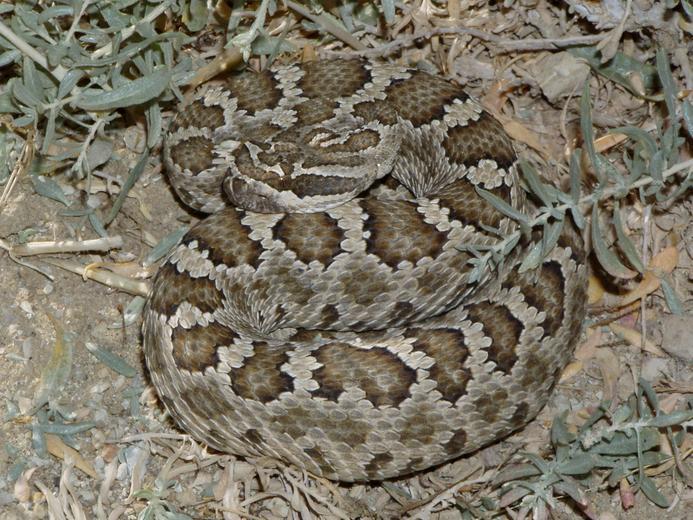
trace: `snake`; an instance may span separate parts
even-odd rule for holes
[[[327,59],[294,64],[275,64],[265,70],[227,73],[199,87],[176,111],[163,140],[163,160],[170,185],[181,203],[203,216],[174,247],[157,272],[143,314],[143,352],[150,378],[167,412],[181,429],[214,450],[243,457],[269,457],[327,479],[348,482],[377,481],[409,475],[444,463],[503,438],[527,424],[545,405],[579,338],[586,305],[586,251],[579,233],[564,218],[528,230],[517,215],[533,218],[542,206],[523,186],[516,144],[500,123],[455,81],[415,68],[368,59]]]

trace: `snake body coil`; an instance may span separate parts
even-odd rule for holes
[[[487,444],[526,424],[544,405],[577,340],[585,310],[585,255],[580,238],[567,224],[554,248],[536,270],[519,273],[519,263],[541,235],[520,243],[499,266],[480,264],[474,254],[491,250],[518,226],[479,195],[481,187],[521,212],[533,211],[519,187],[514,146],[498,122],[454,82],[416,70],[362,60],[337,60],[278,67],[262,73],[243,73],[206,85],[177,114],[165,141],[164,157],[170,181],[184,203],[211,214],[187,233],[156,276],[144,319],[144,351],[151,378],[165,406],[183,428],[215,449],[247,456],[272,456],[332,479],[348,481],[378,480],[425,469]]]

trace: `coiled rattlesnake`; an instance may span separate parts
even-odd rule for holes
[[[144,316],[144,352],[151,377],[165,406],[183,428],[213,448],[247,456],[269,455],[329,478],[350,481],[388,478],[427,468],[483,446],[526,424],[543,406],[578,337],[585,309],[585,255],[579,236],[566,226],[556,246],[537,270],[519,273],[518,263],[534,243],[525,239],[496,267],[475,262],[475,252],[488,251],[518,226],[487,202],[474,188],[486,189],[520,211],[532,211],[519,187],[515,151],[501,125],[453,82],[417,70],[359,60],[338,60],[277,67],[262,73],[242,73],[206,85],[178,113],[165,140],[164,157],[170,181],[181,199],[192,208],[213,214],[192,227],[159,271]]]

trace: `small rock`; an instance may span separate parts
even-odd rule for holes
[[[585,63],[578,60],[568,52],[560,52],[549,56],[540,62],[535,72],[535,76],[545,96],[550,102],[554,102],[575,92],[579,92],[581,87],[588,75],[590,70],[589,66]]]
[[[661,319],[663,336],[662,343],[662,349],[673,356],[681,360],[688,362],[693,362],[693,320],[683,315],[666,315]]]
[[[662,379],[663,375],[669,373],[668,359],[659,357],[657,358],[649,358],[643,362],[641,374],[642,378],[646,379],[647,381],[654,382]]]

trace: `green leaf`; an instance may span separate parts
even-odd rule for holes
[[[655,139],[647,132],[639,128],[631,126],[619,127],[609,130],[606,134],[621,134],[625,135],[640,145],[644,152],[645,158],[648,159],[653,156],[657,149],[657,145]]]
[[[609,487],[613,487],[617,485],[619,481],[630,473],[630,469],[627,467],[625,459],[620,459],[613,468],[609,475],[608,482]],[[637,460],[636,463],[637,468]]]
[[[394,0],[381,0],[381,4],[383,11],[384,17],[387,24],[393,24],[395,17],[395,5]]]
[[[610,441],[603,441],[590,448],[589,452],[594,454],[613,455],[633,455],[638,453],[638,443],[637,436],[633,435],[629,437],[623,432],[616,432]],[[654,428],[643,428],[640,433],[641,451],[645,451],[659,445],[659,432]]]
[[[579,429],[579,435],[583,434],[594,424],[606,415],[607,410],[609,409],[610,402],[601,403],[591,414]]]
[[[534,244],[530,250],[526,253],[522,262],[518,270],[521,273],[530,270],[534,269],[539,266],[543,258],[543,253],[544,249],[541,241]]]
[[[627,403],[622,403],[613,413],[611,419],[613,423],[618,425],[630,420],[633,415],[633,411]]]
[[[79,108],[91,111],[104,111],[133,106],[145,103],[158,97],[168,85],[171,79],[171,71],[160,69],[144,77],[126,83],[110,91],[105,91],[94,89],[85,90],[75,104]]]
[[[65,424],[55,423],[38,423],[33,426],[43,433],[49,433],[59,435],[75,435],[89,430],[95,427],[97,423],[91,422],[84,422],[80,423]]]
[[[584,84],[580,104],[580,126],[584,144],[589,158],[593,166],[595,174],[601,186],[604,181],[599,166],[600,166],[594,144],[594,139],[592,123],[590,99],[591,99],[589,82],[589,78]]]
[[[88,215],[88,219],[93,228],[100,237],[105,237],[109,235],[105,228],[103,223],[99,217],[96,212],[90,212]]]
[[[545,186],[531,164],[521,158],[520,163],[520,167],[524,177],[532,193],[538,197],[546,207],[551,207],[557,200],[555,196]]]
[[[117,373],[129,378],[134,378],[137,374],[136,369],[130,365],[121,357],[106,349],[103,349],[91,343],[87,342],[85,345],[88,351],[101,362]]]
[[[252,43],[251,46],[253,53],[259,55],[269,55],[278,54],[286,52],[294,52],[297,48],[290,42],[282,37],[273,37],[263,34],[259,34]]]
[[[638,387],[642,390],[650,404],[653,410],[658,411],[659,409],[659,404],[658,397],[655,391],[650,382],[643,378],[639,378]],[[644,414],[640,411],[641,416]]]
[[[591,235],[593,248],[601,266],[611,275],[618,278],[628,278],[632,277],[632,271],[625,267],[616,256],[608,247],[604,240],[602,233],[599,226],[598,204],[594,204],[592,210]]]
[[[559,221],[547,223],[544,227],[542,240],[543,254],[544,258],[552,251],[558,242],[561,236],[565,222],[565,220],[559,220]]]
[[[646,474],[641,474],[639,482],[640,488],[650,501],[663,508],[668,508],[670,504],[668,500],[661,494],[654,484],[654,483]]]
[[[18,80],[12,83],[12,94],[17,101],[22,104],[33,109],[38,112],[43,112],[44,108],[43,103],[40,97],[40,93],[36,92],[35,89],[29,88],[22,80]]]
[[[645,268],[633,243],[626,234],[621,221],[619,202],[615,200],[614,205],[613,216],[614,226],[617,236],[617,243],[620,249],[632,266],[640,273],[644,273]]]
[[[581,190],[581,176],[580,161],[581,149],[576,149],[571,156],[570,163],[570,196],[573,203],[570,207],[570,212],[577,227],[581,230],[585,228],[586,223],[585,219],[580,211],[578,204],[580,200]]]
[[[555,484],[554,489],[558,492],[566,495],[573,499],[576,503],[583,507],[587,506],[587,502],[583,492],[580,488],[577,482],[570,480],[564,480]]]
[[[42,176],[30,175],[30,178],[34,186],[35,191],[40,195],[44,196],[68,206],[70,205],[70,203],[62,189],[54,180]]]
[[[162,116],[160,107],[158,103],[152,103],[148,108],[146,112],[147,128],[147,147],[151,149],[155,147],[160,142],[162,130]]]
[[[507,482],[515,480],[522,480],[530,477],[539,476],[541,472],[534,464],[518,464],[509,467],[499,472],[493,480],[494,486]]]
[[[126,327],[128,327],[136,323],[139,323],[139,318],[146,302],[146,299],[140,296],[135,296],[125,308],[123,312],[123,321]],[[122,323],[116,323],[109,326],[112,329],[119,329],[122,327]]]
[[[689,137],[693,138],[693,105],[687,99],[683,103],[682,109],[683,117],[685,124]]]
[[[567,50],[575,56],[585,60],[595,72],[621,85],[630,91],[634,95],[648,99],[654,94],[654,90],[656,86],[656,69],[647,63],[643,63],[621,52],[617,52],[611,60],[603,64],[601,62],[601,52],[594,46],[589,47],[574,47]],[[635,73],[641,78],[645,93],[638,92],[631,80]]]
[[[664,96],[664,100],[673,126],[677,126],[676,105],[676,98],[678,90],[675,84],[671,71],[667,55],[665,50],[659,47],[656,52],[656,67],[662,87]]]
[[[554,419],[550,432],[551,442],[554,446],[556,448],[560,446],[569,446],[576,438],[575,434],[571,433],[568,429],[565,420],[567,413],[567,411]]]
[[[111,209],[105,220],[105,224],[107,225],[111,223],[117,214],[125,200],[128,194],[143,171],[149,158],[149,150],[146,149],[126,180]]]
[[[660,413],[648,422],[651,426],[659,428],[673,426],[682,424],[693,419],[693,411],[685,410],[673,412],[666,414]]]
[[[48,116],[43,142],[41,148],[41,154],[46,154],[55,137],[56,110],[53,106],[49,111]]]
[[[77,69],[72,69],[68,71],[60,82],[58,89],[57,98],[61,99],[68,95],[84,75],[84,71]]]
[[[167,235],[158,242],[147,255],[143,261],[143,266],[147,267],[153,264],[165,256],[182,238],[186,234],[190,228],[189,226],[182,226]]]
[[[496,209],[512,219],[517,221],[521,224],[528,226],[530,224],[527,216],[518,210],[514,208],[502,199],[492,193],[491,192],[477,186],[475,188],[478,194],[488,202]]]
[[[684,313],[683,305],[677,294],[669,282],[665,279],[661,279],[660,284],[665,300],[669,309],[672,313],[676,315],[683,315]]]
[[[56,339],[53,348],[50,359],[43,367],[41,373],[40,382],[35,392],[33,404],[36,410],[46,403],[57,398],[59,392],[69,379],[73,362],[73,354],[74,348],[72,335],[65,332],[59,321],[50,314],[47,314],[54,327]]]
[[[595,459],[593,455],[584,453],[586,454],[579,454],[570,460],[559,465],[557,469],[557,472],[564,475],[584,475],[590,472],[595,466]]]
[[[541,457],[532,453],[526,452],[521,454],[526,458],[539,469],[542,473],[546,475],[551,473],[551,469],[548,463],[541,458]]]
[[[20,51],[14,49],[12,50],[8,50],[0,54],[0,67],[4,67],[10,64],[18,61],[21,56]]]

